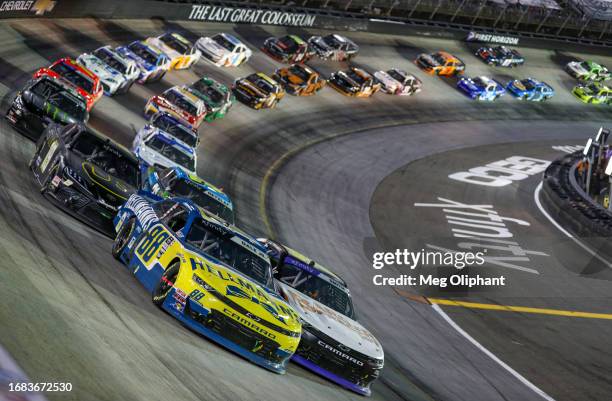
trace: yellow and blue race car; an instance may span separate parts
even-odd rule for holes
[[[152,295],[152,301],[188,327],[249,360],[254,363],[277,373],[284,373],[289,360],[297,348],[301,335],[301,323],[296,311],[274,292],[271,263],[264,247],[253,238],[235,228],[227,225],[185,198],[171,198],[151,203],[143,192],[132,195],[120,209],[114,221],[117,234],[112,250],[113,256],[122,261]]]

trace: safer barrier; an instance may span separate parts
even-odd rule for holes
[[[541,200],[548,211],[561,225],[577,237],[588,238],[592,247],[598,249],[606,255],[612,257],[612,214],[593,200],[582,190],[576,178],[576,166],[583,156],[582,150],[559,158],[552,162],[544,173]]]

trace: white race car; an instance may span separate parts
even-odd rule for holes
[[[144,128],[139,131],[133,142],[132,150],[138,159],[149,166],[164,168],[171,167],[179,167],[188,172],[195,174],[197,165],[196,153],[194,149],[188,146],[183,142],[163,131],[147,124]]]
[[[191,42],[178,33],[173,32],[171,33],[166,33],[157,37],[151,37],[145,40],[146,42],[155,46],[162,50],[170,59],[171,64],[170,69],[185,69],[189,68],[198,61],[201,55],[200,51],[195,48]]]
[[[127,92],[133,83],[138,79],[139,73],[138,67],[134,61],[125,58],[118,53],[109,46],[105,46],[97,49],[91,53],[83,53],[77,58],[77,62],[91,71],[98,76],[102,85],[104,93],[109,96]]]
[[[384,364],[384,351],[379,341],[364,327],[356,319],[349,289],[344,281],[337,275],[294,250],[271,240],[257,239],[267,247],[274,269],[274,284],[277,291],[298,313],[302,321],[302,336],[298,347],[292,358],[293,361],[335,382],[345,388],[366,396],[371,394],[370,386],[379,376]]]
[[[238,39],[232,35],[224,33],[220,33],[210,37],[202,37],[196,41],[195,47],[201,52],[203,57],[219,67],[236,67],[247,61],[252,55],[252,51]]]
[[[422,82],[414,76],[402,70],[393,68],[386,71],[377,71],[373,74],[377,81],[381,83],[383,91],[389,94],[398,95],[411,95],[420,92],[422,87]]]

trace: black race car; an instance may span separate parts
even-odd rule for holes
[[[6,115],[7,120],[19,131],[30,139],[37,140],[50,122],[65,124],[87,121],[89,116],[86,107],[86,100],[74,90],[72,86],[60,80],[44,76],[37,79],[29,81],[17,94]]]
[[[324,37],[318,36],[312,36],[308,41],[309,49],[322,59],[329,59],[337,61],[344,61],[349,60],[356,56],[359,50],[359,46],[349,39],[341,35],[335,34],[330,34]]]
[[[110,236],[114,234],[113,219],[118,209],[139,186],[140,177],[138,161],[128,150],[113,142],[108,138],[80,124],[71,124],[64,126],[57,124],[50,124],[38,141],[35,153],[30,163],[30,167],[41,188],[41,193],[55,204],[96,229]]]
[[[513,67],[523,65],[525,61],[518,51],[504,46],[498,46],[494,47],[480,47],[475,54],[478,57],[486,63],[490,65],[505,67]]]
[[[312,52],[310,52],[308,44],[299,37],[295,35],[286,35],[281,37],[271,37],[266,39],[261,49],[262,51],[277,61],[285,63],[292,63],[305,62],[312,56]]]

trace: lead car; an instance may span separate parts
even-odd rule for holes
[[[267,239],[259,239],[267,248],[273,262],[276,289],[286,301],[298,311],[302,320],[302,335],[300,343],[292,360],[303,366],[351,391],[367,396],[371,395],[371,385],[379,376],[384,364],[384,354],[382,346],[374,336],[357,321],[350,294],[345,282],[337,275],[294,250],[277,242]]]

